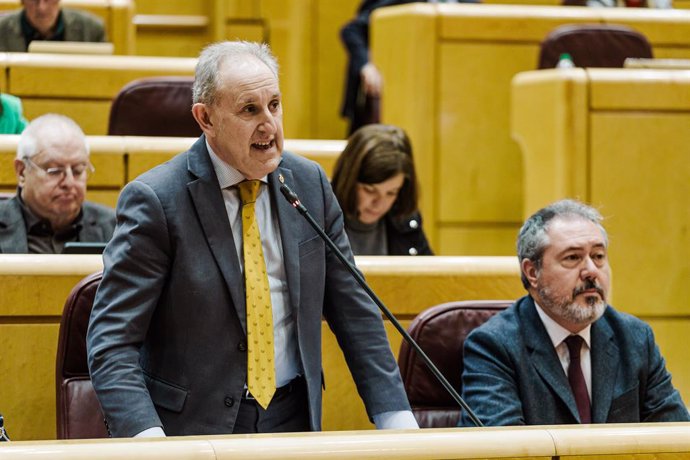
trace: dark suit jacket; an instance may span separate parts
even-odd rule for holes
[[[105,37],[104,26],[102,20],[93,14],[83,11],[66,8],[61,8],[65,29],[65,41],[90,42],[105,42]],[[20,18],[22,10],[18,10],[0,17],[0,51],[11,52],[27,52],[27,45],[22,32]]]
[[[568,424],[579,423],[579,416],[567,377],[531,297],[523,297],[519,301],[472,332],[464,344],[463,397],[485,425],[519,425]],[[674,389],[650,327],[636,317],[618,312],[609,305],[603,316],[591,326],[592,397],[592,423],[652,422],[657,421],[689,421],[690,417],[678,392]],[[469,418],[464,413],[460,424],[471,426]]]
[[[340,33],[342,41],[348,54],[348,62],[345,87],[341,111],[342,116],[354,121],[350,133],[363,124],[365,120],[354,120],[361,115],[356,108],[357,99],[360,88],[360,72],[362,68],[369,60],[369,31],[370,17],[374,10],[379,8],[425,1],[427,0],[363,0],[354,19],[343,26]],[[459,0],[463,3],[477,3],[481,0]]]
[[[347,23],[341,30],[341,39],[346,48],[349,58],[346,79],[346,84],[342,107],[341,111],[342,115],[350,119],[354,118],[355,106],[360,84],[360,70],[369,60],[369,19],[373,10],[381,7],[412,3],[419,0],[363,0],[354,19]]]
[[[386,214],[386,228],[388,244],[388,255],[434,255],[423,230],[421,214],[416,212],[412,215],[403,219],[394,219]]]
[[[244,283],[218,181],[202,136],[188,151],[137,178],[123,189],[117,206],[118,227],[104,254],[105,273],[96,297],[87,338],[88,358],[93,383],[113,436],[131,436],[151,426],[162,426],[168,435],[232,433],[246,379],[246,327]],[[315,163],[285,151],[279,168],[268,176],[272,206],[278,216],[290,302],[296,325],[298,344],[308,391],[310,427],[314,430],[320,429],[322,396],[321,321],[323,315],[338,339],[369,415],[409,408],[397,367],[384,331],[380,313],[311,227],[279,193],[279,174],[292,187],[315,219],[351,261],[352,256],[344,230],[342,214],[323,170]]]
[[[0,253],[28,253],[26,227],[18,198],[16,196],[7,200],[0,200]],[[102,205],[85,201],[82,206],[82,229],[79,234],[78,240],[82,242],[106,242],[111,238],[115,225],[115,216],[113,210]]]

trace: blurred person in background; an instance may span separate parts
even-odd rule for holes
[[[372,123],[361,128],[351,136],[345,149],[336,162],[332,182],[333,190],[345,214],[345,228],[355,255],[434,255],[423,231],[421,216],[418,211],[418,188],[409,138],[400,127]]]
[[[30,41],[37,40],[88,42],[104,42],[106,38],[103,21],[93,14],[75,9],[61,8],[59,0],[21,0],[22,9],[10,13],[0,17],[0,51],[13,52],[27,52]]]
[[[390,6],[419,2],[419,0],[364,0],[358,9],[355,17],[342,28],[340,33],[342,41],[348,54],[348,63],[343,101],[340,115],[350,120],[349,134],[353,133],[364,124],[379,123],[379,102],[383,89],[383,79],[376,65],[370,60],[369,49],[369,28],[370,16],[375,9]],[[429,0],[428,3],[458,3],[460,0]],[[478,0],[462,0],[461,3],[478,3]]]
[[[52,254],[61,253],[66,242],[106,242],[111,238],[115,225],[115,214],[113,210],[105,206],[85,201],[87,179],[94,169],[89,160],[89,148],[81,128],[71,119],[62,115],[48,114],[37,118],[30,123],[21,135],[14,164],[18,185],[16,197],[0,201],[0,253],[31,253]]]

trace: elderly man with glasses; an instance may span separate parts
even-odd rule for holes
[[[8,200],[0,201],[0,253],[35,253],[48,254],[61,253],[66,242],[106,242],[111,238],[115,224],[114,210],[104,206],[84,201],[87,181],[94,169],[89,160],[89,148],[84,134],[78,125],[68,117],[55,114],[47,114],[32,121],[21,135],[14,164],[18,182],[18,190],[16,196]]]

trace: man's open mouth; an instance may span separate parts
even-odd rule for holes
[[[271,141],[263,142],[256,142],[252,144],[252,147],[261,150],[267,150],[273,147],[275,143],[272,139]]]

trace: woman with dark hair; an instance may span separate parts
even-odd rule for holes
[[[412,148],[408,137],[402,129],[391,125],[374,124],[361,127],[351,136],[345,149],[337,160],[332,180],[333,189],[345,215],[345,226],[353,251],[357,255],[433,255],[422,228],[421,217],[417,209],[418,189],[412,154]]]

